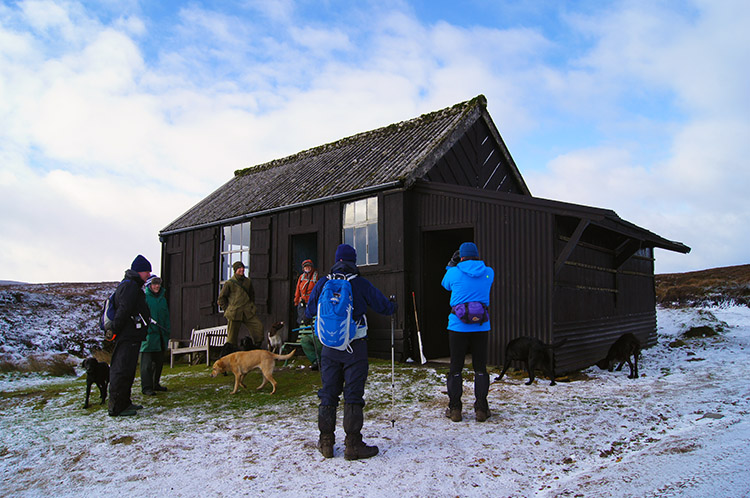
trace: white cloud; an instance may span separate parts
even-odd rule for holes
[[[462,27],[449,22],[423,23],[406,7],[361,6],[351,15],[368,23],[349,24],[345,16],[330,24],[303,19],[293,2],[250,2],[233,14],[187,5],[170,24],[158,25],[128,13],[105,23],[75,2],[24,2],[15,7],[0,7],[0,121],[7,125],[0,129],[0,207],[15,214],[0,219],[5,236],[0,244],[0,278],[96,280],[97,271],[118,270],[100,279],[115,279],[139,251],[158,261],[157,231],[231,177],[233,171],[485,94],[495,121],[507,143],[529,141],[552,120],[599,131],[584,145],[558,143],[559,153],[542,169],[518,164],[534,195],[615,209],[622,217],[695,248],[691,256],[676,255],[673,268],[740,262],[748,245],[742,234],[749,218],[742,202],[747,179],[748,95],[746,89],[747,7],[697,3],[690,10],[646,2],[608,5],[595,16],[567,16],[574,36],[591,44],[566,60],[564,47],[535,27],[518,28]],[[637,99],[656,102],[661,95],[683,114],[664,115],[630,104]],[[49,240],[57,244],[48,268],[38,274],[33,263],[49,255]],[[653,141],[658,151],[643,158],[641,138]],[[143,40],[159,44],[147,57]],[[107,233],[108,248],[101,249],[101,233]]]

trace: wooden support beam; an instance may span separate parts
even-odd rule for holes
[[[615,254],[614,266],[617,270],[641,248],[641,242],[636,239],[629,239],[624,243],[622,244],[616,249]]]
[[[581,219],[575,230],[555,262],[554,273],[556,277],[559,273],[559,272],[572,253],[585,230],[591,222],[587,219]]]

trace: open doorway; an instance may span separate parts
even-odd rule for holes
[[[302,272],[302,262],[308,259],[312,260],[315,268],[319,270],[320,276],[318,253],[317,232],[311,233],[292,235],[291,240],[291,248],[290,273],[291,281],[290,283],[291,295],[288,302],[293,303],[298,278]],[[288,319],[290,335],[290,340],[296,340],[296,333],[292,335],[291,330],[295,329],[299,326],[297,320],[297,308],[291,305]]]
[[[447,331],[447,317],[450,311],[450,293],[444,289],[441,284],[447,262],[463,242],[473,241],[474,233],[473,228],[462,228],[458,229],[427,231],[423,232],[422,249],[423,268],[422,273],[422,283],[423,295],[420,300],[423,309],[418,310],[421,328],[424,353],[427,359],[441,358],[449,356],[449,347]]]

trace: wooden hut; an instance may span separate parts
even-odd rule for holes
[[[449,295],[440,285],[446,262],[462,241],[476,241],[483,260],[497,272],[491,298],[490,364],[501,364],[508,340],[525,334],[550,342],[569,339],[557,354],[558,370],[568,371],[592,365],[622,332],[634,332],[646,345],[655,342],[654,247],[685,253],[690,247],[664,238],[619,218],[614,211],[533,198],[486,109],[486,99],[481,95],[467,102],[236,172],[233,178],[161,231],[163,272],[172,314],[173,334],[187,339],[191,329],[225,323],[215,301],[222,283],[231,276],[231,264],[238,259],[248,264],[260,317],[267,324],[282,319],[294,324],[293,293],[302,260],[311,258],[322,273],[331,266],[336,246],[344,241],[356,246],[361,273],[386,294],[396,294],[400,305],[395,327],[397,358],[412,357],[415,333],[412,291],[415,295],[426,357],[433,358],[448,356],[446,327]],[[368,313],[370,354],[382,357],[390,356],[390,319]]]

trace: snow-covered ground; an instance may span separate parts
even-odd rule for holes
[[[325,459],[317,452],[316,401],[313,393],[300,399],[233,414],[161,408],[153,397],[137,417],[110,419],[104,409],[80,410],[83,387],[46,400],[42,405],[6,395],[23,388],[40,387],[54,380],[4,377],[0,384],[0,490],[0,496],[96,496],[114,492],[122,496],[336,496],[451,497],[456,496],[573,497],[750,497],[750,418],[750,309],[746,308],[658,310],[659,344],[643,352],[638,380],[627,379],[627,371],[609,373],[593,367],[571,382],[560,382],[551,388],[544,378],[527,387],[524,378],[511,377],[490,386],[490,404],[494,416],[484,423],[475,422],[471,408],[471,383],[465,382],[464,422],[454,423],[442,416],[446,402],[442,376],[432,372],[415,387],[397,380],[396,426],[391,426],[391,403],[370,403],[363,432],[366,442],[379,445],[381,454],[370,460],[345,462],[340,413],[335,459]],[[372,368],[367,390],[368,400],[391,399],[390,365]],[[715,326],[722,321],[727,325],[718,337],[688,340],[684,347],[668,347],[689,326],[705,323]],[[407,402],[416,389],[429,392],[428,401]],[[217,395],[227,396],[230,381]],[[243,396],[268,396],[254,391]],[[165,385],[171,381],[167,367]]]

